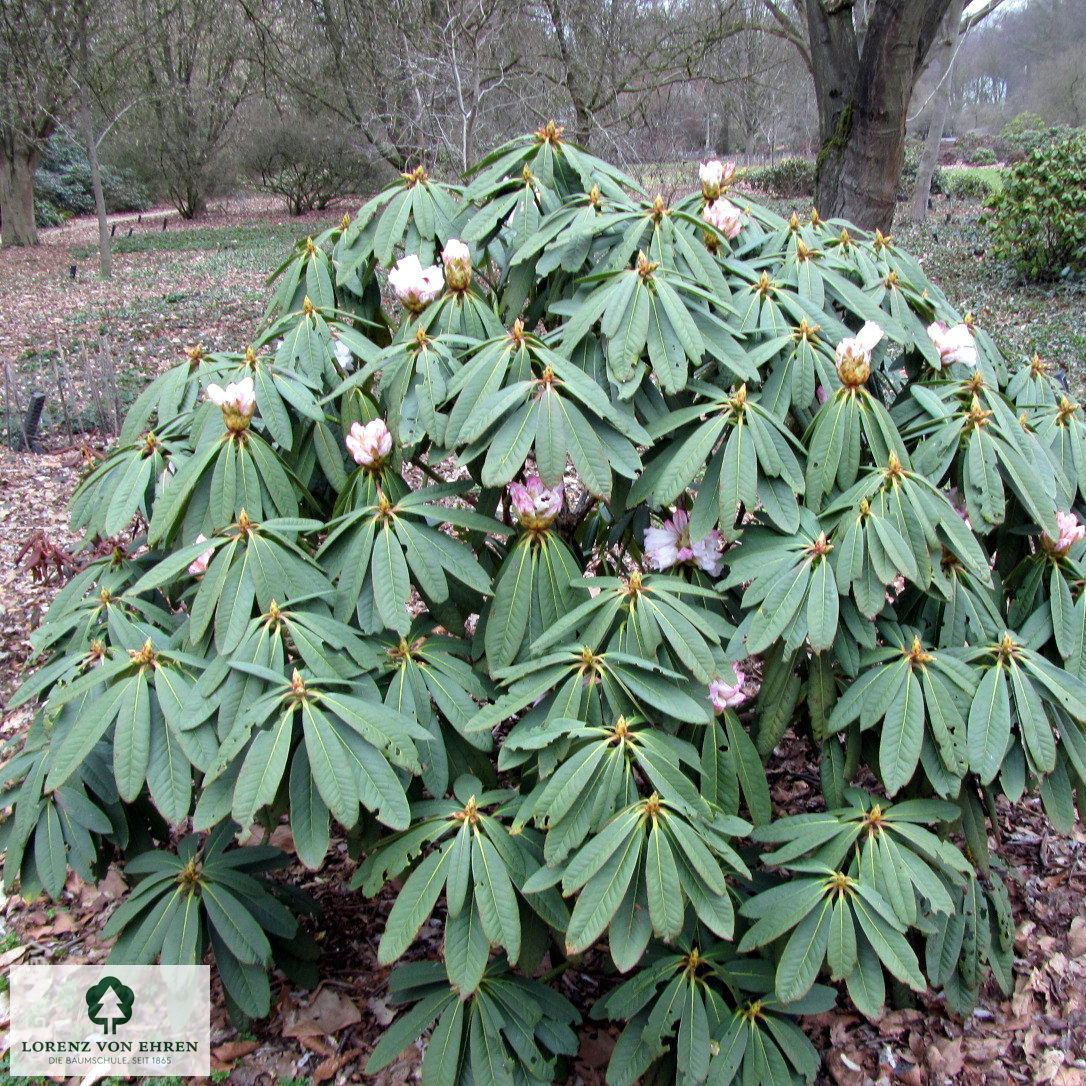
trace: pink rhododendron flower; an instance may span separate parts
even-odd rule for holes
[[[927,327],[927,334],[938,350],[943,365],[957,362],[973,368],[977,362],[977,354],[974,337],[968,325],[962,323],[949,327],[943,322],[936,322]]]
[[[434,264],[424,269],[416,254],[410,254],[397,262],[389,274],[389,283],[403,305],[412,312],[420,312],[441,293],[444,285],[444,277],[441,269]]]
[[[816,389],[816,398],[819,404],[825,404],[829,398],[829,394],[825,386],[819,384]]]
[[[743,217],[741,211],[730,201],[723,197],[718,197],[704,207],[702,214],[703,219],[722,233],[730,240],[735,238],[741,231],[743,227]]]
[[[188,567],[188,573],[192,576],[201,576],[206,572],[214,553],[214,548],[209,548],[198,556]],[[200,533],[193,542],[199,543],[207,541],[207,537]]]
[[[253,379],[247,376],[239,381],[227,384],[225,388],[213,383],[207,387],[208,401],[220,407],[228,428],[232,431],[239,432],[247,428],[256,408],[255,392]]]
[[[645,552],[651,566],[660,571],[679,564],[694,564],[711,575],[717,577],[722,567],[722,544],[718,530],[713,530],[700,540],[691,541],[689,531],[689,516],[684,510],[676,509],[670,519],[659,528],[650,528],[645,531]]]
[[[562,509],[564,497],[564,491],[561,485],[548,489],[538,476],[530,476],[524,484],[516,483],[509,484],[509,493],[511,506],[520,524],[530,530],[543,530],[552,524]]]
[[[731,666],[734,681],[730,683],[724,678],[718,677],[713,679],[709,685],[709,696],[715,710],[718,714],[728,708],[734,708],[743,703],[747,698],[743,688],[747,676],[734,662]]]
[[[953,506],[954,510],[970,530],[972,530],[972,524],[962,497],[957,487],[953,487],[947,492],[947,496]]]
[[[345,439],[345,443],[355,462],[361,466],[375,470],[381,468],[391,453],[394,439],[383,419],[377,418],[363,424],[357,422],[353,423]]]
[[[1074,513],[1061,511],[1056,513],[1056,519],[1059,533],[1053,548],[1058,554],[1066,554],[1073,545],[1086,537],[1086,525],[1082,524]]]

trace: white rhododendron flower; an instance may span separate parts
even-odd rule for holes
[[[470,262],[471,256],[469,247],[462,241],[453,237],[446,244],[441,255],[443,263],[447,266],[453,263],[464,261]]]
[[[746,673],[739,669],[734,662],[731,666],[733,682],[729,683],[726,678],[718,677],[713,679],[709,685],[709,696],[714,708],[717,713],[722,712],[726,709],[737,707],[748,698],[743,689],[746,678]]]
[[[724,163],[716,159],[701,163],[699,170],[699,177],[702,183],[706,184],[719,186],[723,179],[724,173]]]
[[[884,332],[875,322],[867,321],[855,336],[843,339],[836,348],[836,357],[839,364],[848,357],[858,360],[863,359],[870,365],[872,352],[884,336]]]
[[[724,197],[719,197],[706,205],[702,212],[703,219],[722,233],[730,240],[735,238],[741,231],[743,227],[743,216],[738,207]]]
[[[872,353],[874,349],[884,336],[883,330],[875,322],[867,321],[855,336],[841,340],[836,349],[837,369],[838,375],[843,384],[848,387],[856,387],[865,383],[870,376]]]
[[[201,576],[206,572],[214,552],[214,548],[209,548],[198,556],[188,567],[188,573],[193,576]],[[193,542],[199,543],[207,541],[207,537],[200,533]]]
[[[564,491],[561,485],[548,489],[538,476],[530,476],[524,484],[510,483],[509,490],[511,507],[521,525],[530,530],[541,530],[550,526],[561,511],[564,498]]]
[[[465,243],[458,239],[452,238],[446,244],[442,252],[441,256],[445,269],[445,279],[450,289],[456,291],[464,291],[470,286],[472,277],[472,263],[470,249]]]
[[[977,364],[977,355],[974,337],[968,325],[962,322],[949,328],[945,322],[935,322],[927,328],[927,334],[938,350],[941,362],[947,364],[956,362],[972,367]]]
[[[336,360],[341,368],[346,371],[352,370],[354,366],[354,355],[348,346],[340,340],[334,340],[333,349]]]
[[[357,464],[370,469],[379,469],[389,457],[393,446],[393,437],[383,419],[377,418],[363,424],[357,422],[353,423],[345,439],[346,446]]]
[[[699,170],[699,176],[702,186],[702,193],[705,201],[713,201],[720,196],[722,189],[728,184],[735,173],[736,168],[734,163],[724,163],[716,159],[701,163]]]
[[[246,377],[236,382],[227,384],[225,388],[213,383],[208,386],[207,391],[208,400],[221,408],[233,408],[242,414],[252,415],[256,405],[254,383],[252,377]]]
[[[235,433],[239,433],[247,428],[256,408],[255,392],[253,379],[247,376],[239,381],[227,384],[225,388],[213,383],[207,387],[208,401],[220,407],[228,429]]]
[[[689,516],[684,510],[676,509],[670,519],[659,528],[650,528],[645,531],[645,552],[650,564],[654,569],[663,570],[679,564],[694,564],[711,575],[718,576],[722,566],[722,545],[719,533],[715,528],[700,540],[691,541],[689,531]]]
[[[444,286],[444,278],[441,268],[434,264],[424,269],[416,254],[410,254],[397,262],[389,274],[389,283],[399,299],[406,308],[414,312],[421,311],[440,294]]]

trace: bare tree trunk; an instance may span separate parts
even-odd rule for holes
[[[98,145],[90,115],[85,99],[85,88],[83,89],[84,99],[81,105],[81,120],[87,147],[90,174],[99,230],[99,270],[100,278],[108,280],[111,276],[111,244],[108,220],[98,154]]]
[[[16,146],[13,150],[7,149],[0,150],[0,214],[3,248],[33,246],[39,243],[34,211],[34,173],[40,157],[36,150]]]
[[[932,181],[938,162],[941,144],[951,103],[953,83],[951,76],[959,38],[959,28],[965,0],[952,0],[944,23],[943,32],[933,49],[935,55],[930,58],[929,65],[937,82],[928,106],[929,124],[913,192],[906,213],[911,220],[922,221],[926,218],[931,192]]]
[[[98,144],[88,103],[88,82],[90,75],[88,14],[86,7],[82,7],[80,13],[79,56],[80,78],[79,96],[80,119],[87,148],[90,175],[99,229],[99,272],[101,280],[109,279],[111,275],[111,244],[98,152]]]
[[[896,189],[904,159],[905,124],[915,78],[952,0],[878,0],[871,7],[861,45],[858,38],[851,4],[824,0],[806,0],[820,130],[821,147],[817,163],[816,203],[823,216],[845,218],[866,229],[890,229],[894,215]]]

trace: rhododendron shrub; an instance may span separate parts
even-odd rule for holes
[[[966,1013],[989,973],[1010,989],[1014,926],[997,847],[1002,806],[1038,792],[1055,828],[1069,832],[1086,783],[1085,435],[1082,414],[1042,363],[1003,359],[981,322],[960,315],[894,240],[811,215],[786,221],[735,192],[731,166],[704,163],[688,197],[670,205],[547,128],[494,151],[457,187],[413,171],[286,260],[261,334],[243,354],[191,352],[138,397],[115,450],[85,475],[71,506],[89,561],[63,588],[34,637],[38,665],[15,700],[38,706],[23,749],[6,765],[5,880],[27,894],[61,895],[69,868],[92,881],[119,860],[131,888],[110,922],[116,961],[215,962],[234,1015],[266,1014],[272,966],[312,984],[314,952],[288,880],[263,874],[285,859],[259,839],[287,820],[298,863],[317,870],[343,841],[358,866],[351,886],[370,896],[399,879],[379,940],[379,961],[394,964],[389,997],[404,1009],[368,1062],[373,1072],[425,1034],[424,1082],[565,1082],[584,1013],[620,1026],[606,1080],[785,1084],[814,1077],[819,1059],[798,1024],[841,999],[873,1018],[911,987]],[[574,1007],[564,969],[597,974],[600,1001]],[[815,789],[769,788],[785,772],[808,759]]]

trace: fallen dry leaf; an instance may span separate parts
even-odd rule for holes
[[[230,1063],[255,1051],[259,1046],[259,1042],[251,1041],[231,1041],[215,1047],[211,1050],[214,1057],[222,1063]]]
[[[322,1083],[335,1076],[335,1074],[348,1064],[364,1054],[362,1049],[352,1048],[339,1055],[326,1058],[316,1069],[313,1076],[316,1083]]]
[[[361,1021],[361,1014],[355,1003],[329,986],[323,986],[307,1004],[298,1009],[283,1030],[283,1036],[299,1038],[330,1035]]]

